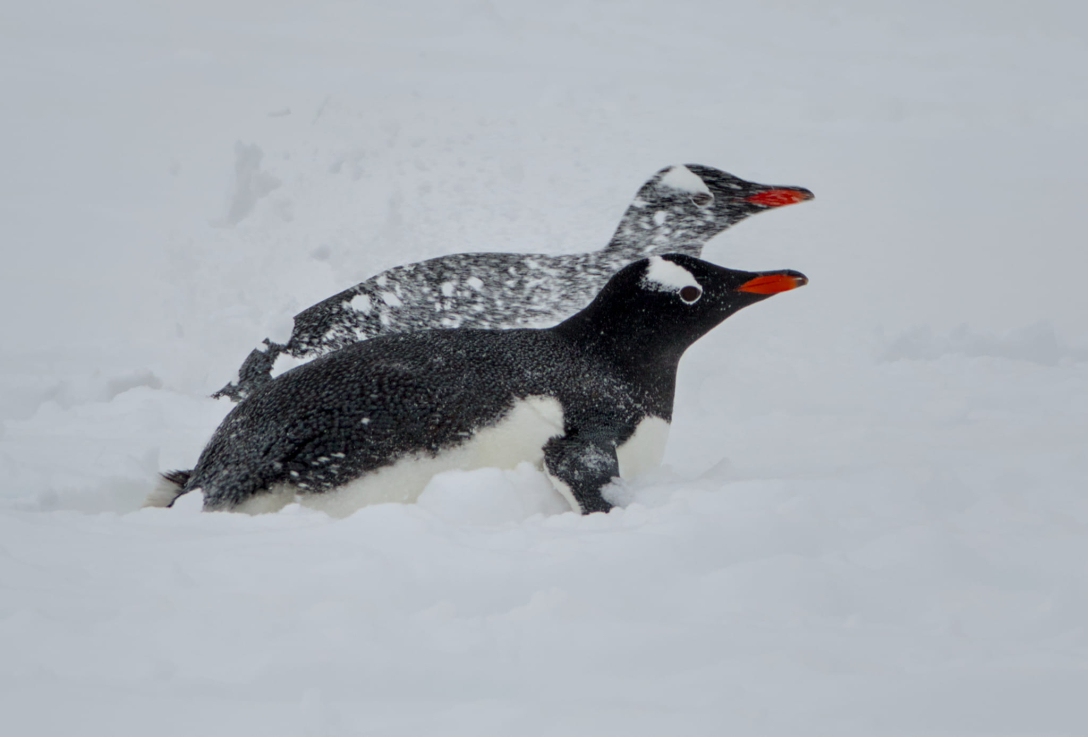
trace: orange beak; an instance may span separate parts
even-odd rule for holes
[[[738,291],[766,295],[775,294],[797,288],[808,283],[807,276],[795,272],[787,274],[777,274],[758,276],[739,286]]]
[[[747,202],[771,208],[789,205],[813,199],[813,193],[805,189],[799,188],[776,188],[757,193],[746,198]]]

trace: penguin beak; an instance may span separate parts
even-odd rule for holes
[[[805,188],[796,187],[779,187],[765,190],[747,197],[746,202],[770,208],[780,207],[814,199],[813,193]]]
[[[797,271],[785,271],[776,273],[760,275],[746,282],[736,289],[738,291],[763,295],[770,295],[798,288],[808,283],[807,277]]]

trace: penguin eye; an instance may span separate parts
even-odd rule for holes
[[[711,204],[714,199],[710,193],[702,192],[698,192],[691,196],[692,201],[699,207],[705,207]]]
[[[679,292],[681,299],[688,304],[692,304],[699,300],[702,294],[702,290],[695,286],[685,286]]]

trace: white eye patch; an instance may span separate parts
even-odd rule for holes
[[[681,300],[688,304],[693,304],[699,300],[702,295],[702,291],[700,288],[693,286],[686,286],[681,289],[679,293]]]
[[[686,269],[671,261],[658,256],[650,258],[646,273],[642,276],[642,287],[655,291],[678,292],[683,300],[690,304],[698,300],[702,293],[702,289],[695,277]]]
[[[670,168],[659,181],[659,185],[679,190],[690,194],[699,193],[713,196],[704,181],[684,165],[678,165]]]

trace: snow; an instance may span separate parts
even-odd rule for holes
[[[371,310],[372,306],[370,297],[365,294],[358,294],[350,300],[349,305],[352,309],[356,310],[368,315]]]
[[[379,295],[384,303],[392,307],[399,307],[403,305],[403,303],[394,292],[383,292]]]
[[[647,288],[660,291],[677,291],[686,286],[700,286],[694,276],[686,269],[671,261],[658,256],[649,258],[649,264],[642,279],[642,284]]]
[[[231,197],[227,212],[220,224],[228,227],[236,225],[253,211],[259,200],[281,186],[282,182],[267,172],[261,170],[263,151],[258,145],[248,145],[238,141],[235,145],[235,171],[236,181],[235,190]]]
[[[660,184],[669,187],[687,192],[696,193],[700,192],[710,194],[710,190],[700,177],[696,175],[689,169],[685,165],[672,166],[667,173],[660,179]]]
[[[278,376],[311,360],[307,358],[297,358],[285,352],[277,354],[271,369],[271,375],[274,377]]]
[[[113,0],[95,5],[10,3],[0,10],[4,150],[0,186],[5,232],[0,284],[0,696],[6,733],[22,735],[465,735],[1078,735],[1088,732],[1088,497],[1088,295],[1079,283],[1086,268],[1086,7],[1066,0],[1033,3],[935,2],[603,3],[415,0],[397,4],[194,2],[167,6]],[[709,244],[707,259],[744,270],[799,269],[812,283],[740,312],[695,345],[683,359],[664,466],[608,490],[625,509],[576,517],[537,469],[452,471],[433,478],[415,504],[377,504],[340,520],[293,503],[265,516],[201,514],[196,493],[167,509],[139,509],[160,470],[189,468],[231,404],[211,399],[253,347],[300,310],[390,266],[461,251],[579,252],[603,247],[638,186],[663,165],[702,162],[755,181],[810,187],[816,200],[754,217]]]

